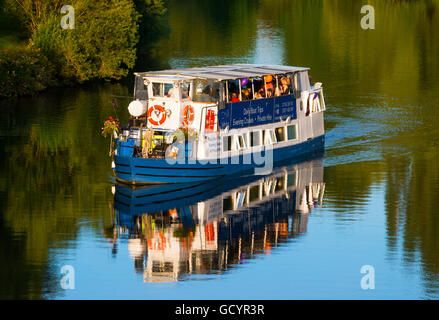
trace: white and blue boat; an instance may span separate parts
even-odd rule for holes
[[[324,118],[325,104],[321,82],[311,85],[308,74],[309,68],[272,65],[248,64],[228,65],[156,71],[135,74],[134,99],[128,107],[131,116],[129,125],[122,127],[116,140],[117,146],[114,156],[117,181],[134,184],[182,183],[198,181],[205,181],[248,171],[258,174],[265,174],[271,171],[274,163],[297,157],[324,147]]]

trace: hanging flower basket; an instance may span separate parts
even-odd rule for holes
[[[110,116],[109,119],[104,122],[104,126],[103,126],[101,134],[105,137],[110,134],[112,137],[116,131],[117,135],[119,132],[119,122]]]
[[[113,137],[117,137],[117,135],[119,132],[119,121],[118,121],[110,116],[109,119],[104,122],[104,126],[103,126],[101,134],[106,138],[109,134],[110,136],[110,146],[109,157],[113,156],[114,152],[114,148]]]

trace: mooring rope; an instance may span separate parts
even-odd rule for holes
[[[142,151],[142,157],[147,158],[148,158],[148,155],[152,153],[152,141],[153,131],[151,128],[147,128],[149,129],[146,129],[144,134],[143,135],[143,139],[144,141]]]

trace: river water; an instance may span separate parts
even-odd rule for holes
[[[360,26],[362,1],[225,0],[220,2],[170,1],[167,36],[158,42],[150,53],[140,55],[137,70],[145,70],[236,63],[269,63],[311,67],[312,82],[323,82],[327,108],[325,115],[326,140],[325,153],[282,165],[266,177],[242,177],[205,186],[188,185],[178,190],[151,189],[133,190],[114,185],[108,149],[110,143],[100,135],[102,123],[110,115],[114,116],[111,100],[117,95],[121,121],[127,121],[127,108],[132,90],[131,79],[115,84],[88,84],[80,87],[51,89],[37,96],[1,102],[0,135],[0,297],[32,299],[343,299],[439,299],[439,125],[439,36],[439,5],[437,1],[368,1],[375,8],[375,29],[363,30]],[[74,267],[74,289],[63,289],[61,268],[66,265]]]

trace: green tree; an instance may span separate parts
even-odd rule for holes
[[[75,9],[75,29],[67,30],[60,29],[60,20],[61,16],[58,11],[53,10],[44,17],[44,21],[39,22],[37,30],[32,34],[31,45],[37,48],[41,48],[46,55],[55,62],[62,78],[78,82],[82,82],[93,79],[119,79],[127,75],[129,71],[134,65],[136,57],[136,45],[138,41],[138,29],[137,24],[139,16],[131,0],[110,1],[102,0],[98,1],[84,0],[72,1],[72,5]],[[53,1],[53,8],[58,8],[57,1]]]

